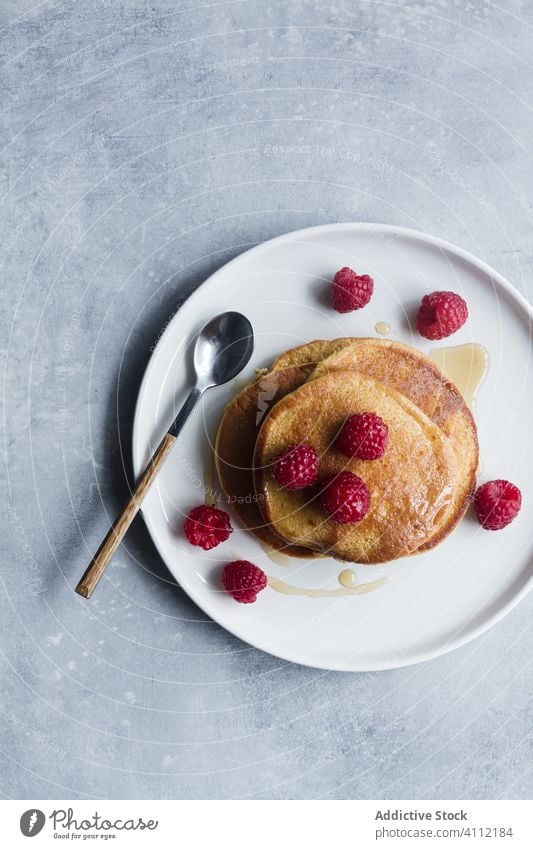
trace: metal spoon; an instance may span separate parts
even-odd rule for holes
[[[185,423],[205,391],[212,387],[223,385],[237,376],[249,361],[254,347],[254,335],[251,323],[245,316],[236,312],[225,312],[213,318],[202,328],[195,343],[194,356],[195,384],[168,431],[161,441],[134,490],[128,502],[103,541],[76,588],[76,592],[86,598],[90,597],[110,560],[136,515],[148,490],[169,453]]]

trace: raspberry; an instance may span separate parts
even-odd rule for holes
[[[388,441],[388,427],[382,419],[376,413],[370,412],[355,414],[349,417],[343,426],[336,440],[336,446],[346,457],[367,460],[379,459],[384,455]]]
[[[490,530],[500,530],[512,522],[519,512],[521,507],[521,491],[509,481],[499,479],[485,483],[477,489],[474,499],[474,507],[478,520],[483,528]]]
[[[332,283],[331,298],[333,308],[340,313],[347,313],[361,308],[367,305],[372,297],[374,284],[373,279],[367,275],[357,275],[353,270],[348,267],[344,267],[336,273]]]
[[[364,481],[350,472],[345,471],[327,478],[323,483],[324,487],[321,496],[322,504],[330,519],[340,524],[354,524],[359,522],[364,518],[368,511],[370,503],[370,493]]]
[[[437,291],[423,297],[416,318],[416,326],[421,335],[430,340],[438,340],[450,336],[462,327],[468,318],[468,307],[463,298],[457,294],[449,291]]]
[[[250,562],[245,560],[238,560],[230,563],[225,566],[222,574],[222,582],[225,590],[230,595],[238,602],[247,604],[255,602],[257,598],[257,594],[267,587],[267,577],[263,571],[258,567]]]
[[[228,539],[233,529],[228,515],[225,511],[205,505],[201,505],[192,509],[187,516],[184,523],[184,532],[190,544],[209,550]]]
[[[300,444],[287,447],[273,459],[271,467],[273,476],[280,487],[291,490],[300,489],[311,485],[316,481],[318,474],[318,457],[316,451],[310,445]]]

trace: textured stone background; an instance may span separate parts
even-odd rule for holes
[[[14,798],[152,797],[525,798],[530,794],[531,599],[476,643],[428,664],[381,674],[331,674],[293,666],[246,647],[211,622],[174,586],[139,519],[90,604],[73,594],[72,587],[127,491],[132,413],[141,375],[162,326],[184,296],[220,265],[252,244],[294,228],[339,220],[384,221],[434,232],[475,252],[531,296],[533,203],[531,159],[533,7],[528,1],[349,2],[138,0],[1,0],[0,176],[1,346],[5,365],[1,553],[0,792]]]

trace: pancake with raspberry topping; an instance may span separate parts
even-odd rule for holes
[[[455,456],[443,431],[410,400],[390,386],[355,371],[332,371],[305,383],[279,400],[266,417],[257,436],[253,465],[258,502],[266,522],[289,544],[311,548],[341,560],[362,563],[386,562],[409,554],[440,533],[451,507],[452,495],[457,478],[457,468]],[[356,524],[338,524],[327,516],[320,502],[320,480],[347,470],[362,479],[370,492],[370,507],[366,516]],[[389,430],[387,449],[383,457],[370,461],[346,458],[335,446],[335,440],[346,419],[352,414],[373,411],[387,424]],[[292,490],[281,488],[274,480],[271,471],[272,459],[288,446],[303,443],[313,446],[319,457],[319,484],[308,489]]]

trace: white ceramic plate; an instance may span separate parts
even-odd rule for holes
[[[199,607],[226,629],[252,645],[289,661],[334,670],[375,670],[402,666],[435,657],[471,640],[500,619],[526,594],[531,577],[531,505],[533,497],[533,397],[531,373],[532,308],[504,279],[483,262],[447,242],[410,230],[383,225],[343,224],[316,227],[284,235],[244,253],[219,270],[190,297],[168,325],[150,361],[139,393],[133,432],[134,472],[139,475],[192,383],[189,345],[204,322],[221,311],[237,308],[249,317],[256,331],[256,352],[247,371],[232,384],[209,391],[186,427],[145,502],[143,512],[153,540],[173,576]],[[387,575],[389,580],[377,590],[366,595],[319,598],[281,594],[268,587],[253,605],[237,604],[220,589],[221,567],[231,559],[252,559],[270,575],[298,587],[336,589],[341,566],[333,560],[291,561],[289,568],[272,562],[256,540],[237,523],[230,541],[207,553],[189,545],[182,534],[183,515],[203,499],[206,461],[223,407],[238,388],[254,376],[254,368],[267,366],[280,351],[312,339],[345,336],[376,336],[375,323],[388,322],[393,337],[426,351],[449,344],[480,343],[489,350],[491,366],[476,403],[482,466],[481,481],[501,477],[513,480],[523,491],[523,509],[514,523],[501,532],[484,532],[468,514],[457,529],[434,551],[381,566],[354,566],[362,583]],[[447,288],[463,294],[469,304],[470,320],[453,338],[430,344],[410,329],[410,319],[424,293]],[[367,309],[340,316],[329,307],[329,280],[344,264],[374,276],[375,293]]]

